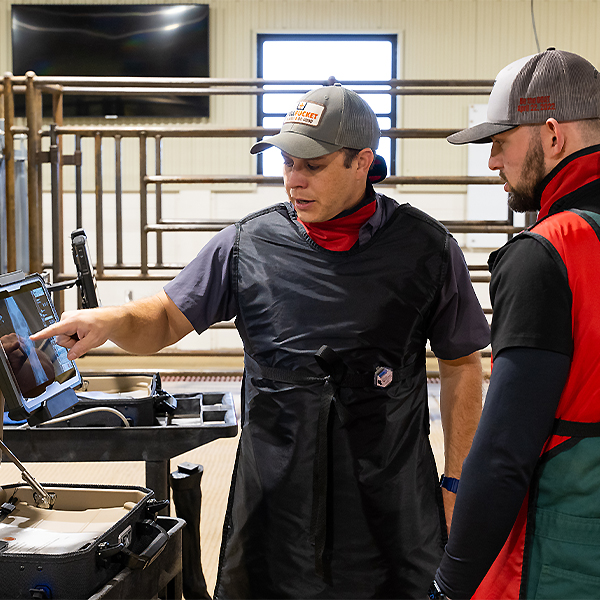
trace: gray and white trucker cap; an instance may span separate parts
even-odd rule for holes
[[[593,65],[582,57],[576,54],[550,48],[544,52],[522,58],[508,65],[498,73],[488,103],[486,122],[450,135],[447,139],[451,144],[480,143],[492,142],[491,136],[507,131],[521,125],[542,124],[549,118],[554,118],[560,122],[596,118],[600,117],[600,80],[598,72]]]
[[[293,157],[304,159],[316,158],[339,150],[344,147],[354,149],[370,148],[375,152],[379,143],[380,131],[375,113],[370,107],[357,93],[338,84],[315,89],[304,95],[293,110],[287,113],[282,127],[279,133],[254,144],[249,152],[256,154],[272,146],[277,147]]]

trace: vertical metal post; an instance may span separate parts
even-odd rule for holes
[[[114,135],[115,147],[115,185],[116,207],[116,261],[117,265],[123,265],[123,233],[122,210],[122,175],[121,152],[121,135]]]
[[[147,219],[147,185],[146,181],[147,167],[147,136],[146,132],[140,132],[140,211],[141,261],[141,271],[142,275],[148,275],[148,260]]]
[[[514,224],[514,212],[511,208],[507,206],[507,220],[506,222],[508,226],[513,226]],[[508,240],[512,239],[513,235],[512,233],[508,233],[507,236]]]
[[[8,248],[7,231],[7,223],[6,178],[6,165],[4,157],[4,121],[3,117],[0,121],[1,130],[0,133],[0,179],[3,183],[3,187],[0,196],[0,273],[5,273],[8,271],[7,266],[7,252]],[[15,229],[16,227],[16,212],[15,210]],[[0,106],[4,105],[2,100]]]
[[[14,120],[14,98],[12,88],[12,74],[7,72],[4,76],[4,96],[3,100],[4,114],[4,151],[5,173],[6,217],[7,271],[10,272],[16,270],[17,257],[16,246],[16,221],[15,188],[14,139],[12,132],[12,127]]]
[[[53,218],[53,255],[56,247],[56,256],[53,256],[53,281],[57,281],[57,274],[63,274],[65,269],[64,258],[64,209],[63,182],[62,137],[56,134],[55,127],[63,125],[63,92],[52,93],[52,114],[54,127],[51,153],[52,170],[56,172],[53,187],[56,186],[56,195],[53,194],[52,206]],[[64,291],[60,291],[54,294],[54,299],[58,314],[62,312],[64,305]]]
[[[27,152],[28,160],[28,202],[29,224],[29,272],[41,272],[43,268],[43,243],[42,206],[40,189],[41,167],[37,156],[41,146],[40,126],[41,118],[41,94],[37,93],[34,83],[35,75],[31,70],[26,75],[26,118],[28,130]]]
[[[2,392],[0,392],[0,416],[1,414],[4,418],[4,398]],[[0,422],[0,440],[4,439],[3,438],[3,418]],[[2,461],[2,452],[0,452],[0,464]]]
[[[155,152],[155,167],[156,175],[161,175],[162,171],[162,163],[161,159],[162,151],[162,135],[156,135]],[[156,209],[156,221],[159,225],[162,221],[162,184],[156,182],[155,187]],[[157,266],[162,266],[163,262],[162,245],[162,232],[156,232],[157,256]]]
[[[529,227],[535,223],[537,219],[537,212],[526,212],[525,215],[525,227]]]
[[[34,96],[33,107],[35,115],[35,122],[36,126],[35,131],[37,142],[36,146],[37,150],[36,155],[36,175],[37,221],[40,225],[40,238],[38,242],[39,262],[39,267],[38,272],[42,272],[44,268],[43,237],[43,202],[42,161],[40,157],[42,149],[42,127],[43,109],[42,92],[34,86],[33,95]]]
[[[75,166],[75,184],[76,206],[76,228],[83,228],[82,209],[83,196],[82,187],[82,165],[80,160],[77,160]],[[78,134],[75,135],[75,156],[81,156],[81,136]]]
[[[53,238],[58,238],[58,244],[56,244],[58,252],[57,256],[53,260],[53,267],[54,273],[64,273],[64,220],[63,189],[62,138],[54,132],[54,140],[52,143],[55,147],[56,187],[57,191],[56,200],[57,205],[56,220],[53,214]],[[52,109],[53,123],[57,126],[63,125],[63,97],[62,93],[52,93]],[[64,297],[64,292],[59,292],[61,296],[61,301]],[[55,263],[58,259],[58,265]]]
[[[103,212],[102,208],[103,200],[102,161],[102,138],[100,132],[96,132],[94,137],[95,143],[95,173],[96,221],[96,272],[99,277],[104,273],[103,249]]]
[[[56,123],[50,124],[50,158],[51,180],[51,211],[53,227],[52,238],[52,271],[53,275],[52,282],[58,282],[64,266],[63,253],[62,222],[62,210],[60,194],[60,160],[58,142],[56,131]],[[63,312],[63,294],[59,291],[53,294],[53,298],[54,304],[59,315]]]
[[[0,179],[3,172],[4,174],[5,187],[4,192],[4,200],[0,200],[0,273],[6,272],[6,251],[7,249],[6,230],[6,171],[5,166],[2,161],[4,160],[4,155],[0,153]],[[2,129],[4,129],[4,114],[5,110],[4,103],[4,80],[1,86],[0,84],[0,96],[2,97],[0,101],[0,119],[2,119]],[[4,132],[2,132],[2,146],[4,143]],[[4,150],[3,146],[0,150]]]
[[[158,461],[145,461],[145,473],[146,487],[153,490],[157,499],[162,500],[170,498],[169,478],[170,460],[162,460]],[[170,514],[169,506],[159,512],[159,514],[168,515]]]

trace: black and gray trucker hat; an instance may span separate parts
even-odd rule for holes
[[[338,84],[315,89],[304,95],[293,110],[287,113],[280,132],[253,145],[250,152],[256,154],[272,146],[277,147],[293,157],[304,159],[316,158],[339,150],[344,147],[354,149],[370,148],[375,152],[379,143],[380,131],[375,113],[370,107],[357,93]]]
[[[508,65],[498,73],[488,103],[486,122],[450,135],[447,139],[451,144],[480,143],[492,142],[491,136],[507,131],[521,125],[543,124],[548,118],[554,118],[560,122],[596,118],[600,117],[600,80],[598,72],[592,64],[577,54],[550,48],[543,52],[522,58]]]

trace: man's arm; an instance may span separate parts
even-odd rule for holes
[[[531,348],[509,348],[501,351],[495,358],[482,417],[470,452],[465,462],[456,508],[453,528],[436,578],[443,591],[451,598],[470,598],[501,550],[514,524],[528,489],[533,472],[553,426],[555,414],[570,368],[570,357],[556,352]]]
[[[35,341],[56,335],[58,343],[69,349],[67,357],[73,360],[109,340],[125,350],[138,354],[150,354],[176,342],[195,329],[199,332],[203,331],[215,322],[231,319],[235,314],[236,306],[230,287],[229,271],[236,231],[235,226],[228,226],[214,236],[185,268],[156,295],[120,306],[89,309],[64,313],[59,322],[30,337]]]
[[[478,351],[464,357],[453,360],[446,360],[438,359],[441,384],[440,397],[440,405],[444,442],[445,455],[444,476],[460,479],[463,462],[469,451],[482,412],[482,374],[481,357]],[[442,489],[448,531],[450,528],[456,495],[448,490]]]
[[[139,354],[150,354],[176,342],[192,331],[193,327],[188,320],[165,292],[162,291],[153,296],[119,306],[64,312],[60,321],[31,336],[34,341],[56,336],[59,344],[69,349],[67,356],[72,360],[77,359],[91,349],[99,346],[110,340],[126,351]]]

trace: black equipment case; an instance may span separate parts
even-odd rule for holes
[[[60,427],[120,427],[124,425],[122,419],[113,412],[101,410],[107,408],[116,410],[122,414],[131,426],[137,427],[158,425],[157,417],[174,412],[178,404],[173,396],[162,390],[160,373],[115,373],[82,376],[82,385],[75,390],[79,402],[63,412],[62,416],[80,413],[94,408],[96,412],[90,412],[62,422]],[[53,424],[42,424],[41,427],[49,427]]]
[[[157,502],[149,488],[95,485],[43,484],[45,491],[32,479],[13,452],[26,461],[139,460],[146,461],[146,485],[156,490],[160,498],[169,497],[168,478],[169,459],[217,438],[237,435],[237,421],[232,394],[184,394],[174,397],[162,390],[158,374],[125,374],[82,377],[75,363],[67,359],[67,351],[52,339],[33,343],[29,336],[59,319],[42,277],[18,272],[0,276],[0,414],[5,400],[12,422],[27,421],[24,425],[8,427],[4,432],[7,450],[29,484],[57,497],[52,509],[41,506],[32,489],[20,483],[0,488],[0,599],[39,598],[140,597],[122,594],[143,591],[133,583],[141,578],[130,576],[151,565],[144,573],[146,584],[154,571],[158,582],[165,580],[165,564],[171,577],[181,571],[181,535],[182,519],[167,531],[162,526],[168,518],[156,515],[168,507],[168,500]],[[115,513],[114,521],[97,520],[97,514]],[[86,538],[78,527],[91,518]],[[94,411],[74,418],[73,413],[88,408]],[[97,412],[97,408],[118,410],[121,416],[106,411]],[[0,441],[4,436],[0,421]],[[170,534],[175,542],[168,545]]]
[[[167,532],[156,520],[156,515],[169,501],[155,501],[153,491],[141,487],[53,484],[42,484],[46,490],[56,494],[56,501],[53,509],[36,507],[32,490],[26,484],[13,484],[0,489],[2,504],[0,511],[0,599],[38,598],[73,599],[88,598],[124,568],[143,569],[150,565],[165,547],[169,539]]]

